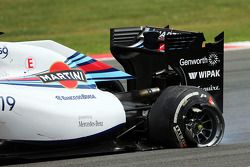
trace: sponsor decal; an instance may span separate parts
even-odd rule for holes
[[[160,30],[159,34],[160,33],[159,37],[157,38],[162,40],[165,39],[166,32],[165,31],[161,32]]]
[[[8,56],[8,48],[6,46],[2,46],[1,48],[0,46],[0,58],[4,59],[5,58]]]
[[[204,94],[200,94],[202,95],[199,97],[204,98],[206,98],[208,96]]]
[[[62,62],[55,62],[50,68],[48,73],[45,73],[37,75],[40,79],[41,81],[45,83],[54,82],[58,82],[62,85],[67,88],[73,88],[77,87],[78,83],[77,81],[87,82],[86,77],[82,70],[75,69],[71,69],[68,65]]]
[[[177,35],[181,33],[178,33],[170,31],[169,32],[163,31],[159,31],[160,35],[158,38],[160,40],[164,40],[166,35]]]
[[[14,109],[15,103],[16,103],[15,98],[14,98],[11,96],[6,96],[8,97],[2,96],[0,96],[0,103],[2,107],[1,106],[1,111],[12,111],[13,107]]]
[[[215,53],[210,53],[208,59],[209,65],[214,66],[220,62],[220,60],[217,54]]]
[[[155,31],[159,32],[160,35],[159,35],[158,39],[160,40],[164,40],[166,35],[176,35],[181,34],[176,32],[170,31],[167,32],[167,31],[156,30],[158,29],[146,27],[144,31],[145,32],[151,31]],[[143,37],[143,33],[139,36],[142,37]]]
[[[26,61],[26,68],[29,69],[34,69],[35,67],[35,62],[33,58],[27,58]]]
[[[173,129],[180,144],[180,147],[183,148],[187,147],[187,145],[184,137],[179,126],[180,125],[177,125],[173,127]]]
[[[185,107],[186,105],[190,100],[191,99],[186,99],[188,100],[183,101],[182,107]]]
[[[174,123],[177,123],[178,117],[179,114],[182,107],[186,105],[189,100],[189,98],[193,97],[194,96],[198,96],[199,94],[199,92],[194,92],[192,93],[191,93],[185,96],[180,102],[177,107],[174,117]]]
[[[221,88],[217,85],[211,85],[207,87],[201,87],[199,86],[197,87],[206,91],[219,91],[220,89]]]
[[[204,71],[196,72],[192,72],[188,73],[190,79],[198,79],[213,78],[219,77],[221,76],[220,73],[220,69],[218,70],[212,70]]]
[[[78,122],[78,126],[81,127],[101,127],[105,124],[101,121],[97,120],[91,120],[94,118],[90,115],[82,115],[84,116],[79,116],[78,119],[79,119]]]
[[[186,66],[199,65],[208,64],[209,66],[213,66],[217,65],[220,61],[220,60],[217,54],[215,53],[210,53],[208,57],[209,58],[205,57],[197,59],[185,59],[183,58],[179,60],[179,65],[182,66]]]
[[[209,96],[209,97],[208,101],[210,105],[215,105],[215,104],[213,100],[212,96]]]
[[[79,122],[79,127],[102,127],[104,125],[102,121],[94,120],[95,121],[90,120],[92,121],[83,121],[79,120],[78,124]]]
[[[79,100],[92,99],[96,99],[96,96],[92,94],[80,94],[82,95],[67,96],[56,96],[54,97],[58,100]]]
[[[208,63],[208,59],[205,57],[204,57],[200,59],[193,59],[185,60],[184,58],[180,59],[180,61],[179,62],[180,66],[187,66],[194,65],[207,64]]]
[[[92,116],[90,115],[82,115],[78,117],[80,119],[78,120],[83,119],[92,119]]]

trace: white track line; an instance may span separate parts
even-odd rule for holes
[[[239,50],[250,49],[250,41],[246,41],[242,42],[233,42],[224,44],[224,51],[230,51]]]

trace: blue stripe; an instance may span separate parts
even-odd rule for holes
[[[109,72],[120,71],[114,68],[110,68],[108,69],[101,70],[88,72],[85,74],[89,74],[100,73],[104,73]]]
[[[81,53],[81,54],[78,55],[73,58],[67,60],[69,60],[74,61],[81,58],[85,58],[87,56],[85,55]]]
[[[73,64],[71,63],[80,64],[85,63],[92,60],[93,59],[89,57],[85,57],[83,58],[77,59],[73,61],[70,60],[68,64],[69,65]]]
[[[96,62],[96,60],[92,59],[89,60],[81,63],[79,63],[79,64],[74,62],[70,63],[69,67],[72,68],[76,68],[76,67],[90,64]]]
[[[135,79],[131,76],[125,76],[123,77],[114,77],[100,78],[102,77],[98,78],[90,78],[87,80],[93,80],[97,82],[98,81],[103,81],[116,80],[129,79]]]
[[[76,62],[82,59],[86,58],[86,56],[82,56],[79,58],[69,60],[67,64],[71,64],[72,62]]]
[[[97,62],[96,60],[92,59],[88,61],[83,63],[78,64],[78,66],[82,66],[87,65],[92,63]]]
[[[71,59],[68,59],[64,62],[67,64],[69,64],[75,61],[86,58],[88,56],[86,56],[82,54],[79,55]]]
[[[115,71],[113,72],[99,73],[86,74],[87,78],[108,78],[112,77],[112,78],[116,77],[115,78],[123,77],[127,77],[130,75],[126,75],[124,72],[120,71]]]
[[[71,56],[66,59],[72,59],[82,53],[78,52],[77,52],[75,53]]]
[[[79,66],[74,62],[73,62],[68,66],[71,68],[75,68]]]
[[[82,89],[96,89],[97,88],[95,84],[91,85],[78,85],[77,88]]]
[[[85,73],[87,78],[88,82],[90,81],[94,82],[95,81],[104,81],[111,80],[128,79],[132,79],[134,78],[130,75],[124,72],[111,67],[112,68],[101,70],[93,71]],[[73,55],[69,57],[66,61],[70,68],[77,68],[77,67],[86,65],[91,64],[95,62],[97,62],[97,60],[93,59],[90,57],[85,55],[78,52]]]
[[[1,84],[9,85],[24,86],[40,87],[44,87],[55,88],[66,88],[61,85],[53,85],[41,84],[43,85],[39,84],[26,84],[10,83],[0,83]],[[78,85],[77,88],[84,89],[95,89],[96,87],[96,85],[94,84],[92,85]]]

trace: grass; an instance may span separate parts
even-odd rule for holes
[[[6,33],[1,37],[1,41],[20,41],[33,40],[50,39],[58,42],[82,52],[89,54],[96,53],[105,53],[109,51],[109,30],[111,27],[134,26],[146,25],[159,26],[164,26],[168,24],[176,29],[180,29],[204,32],[208,41],[212,41],[214,36],[220,32],[225,31],[225,42],[250,40],[250,22],[247,16],[250,9],[250,3],[246,0],[209,0],[205,1],[197,0],[104,0],[13,0],[0,0],[0,30]]]

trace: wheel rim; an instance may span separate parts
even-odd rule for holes
[[[223,136],[224,130],[224,122],[222,117],[219,117],[217,113],[214,108],[207,106],[194,106],[189,109],[184,118],[185,118],[185,123],[186,129],[185,131],[187,136],[189,140],[196,143],[199,147],[210,146],[218,144],[221,140]]]

